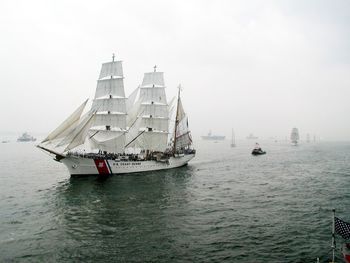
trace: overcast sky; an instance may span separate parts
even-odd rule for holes
[[[164,72],[169,100],[176,92],[176,87],[180,82],[183,87],[183,100],[194,135],[203,135],[211,129],[213,133],[229,135],[233,126],[238,138],[244,138],[250,133],[263,137],[275,136],[282,138],[290,134],[292,127],[298,127],[302,136],[308,133],[334,140],[350,140],[350,1],[306,1],[218,1],[151,1],[88,1],[84,0],[36,1],[0,0],[0,90],[0,110],[1,114],[0,131],[28,132],[50,132],[87,98],[93,97],[101,63],[110,61],[112,53],[116,53],[117,59],[123,60],[126,93],[130,94],[141,82],[144,72],[152,71],[155,64]]]

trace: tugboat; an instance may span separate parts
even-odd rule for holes
[[[266,154],[266,152],[262,150],[259,144],[257,143],[256,142],[255,147],[252,152],[252,155],[261,155]]]

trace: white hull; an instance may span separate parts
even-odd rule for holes
[[[170,157],[169,162],[146,161],[125,161],[115,160],[97,159],[93,159],[75,156],[66,157],[60,161],[66,165],[69,171],[72,176],[77,175],[105,175],[118,174],[135,173],[149,171],[162,170],[174,168],[184,166],[196,155],[192,154],[188,154],[176,157]]]

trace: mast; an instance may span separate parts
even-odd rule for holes
[[[104,151],[118,153],[124,153],[126,125],[126,118],[127,114],[126,107],[126,100],[124,88],[122,61],[115,60],[115,55],[113,52],[111,62],[103,63],[97,83],[94,101],[93,102],[92,109],[97,111],[94,121],[89,133],[89,138],[93,149],[98,149]]]
[[[128,112],[128,124],[136,123],[132,127],[134,128],[129,132],[128,139],[131,142],[126,145],[129,147],[136,147],[143,150],[147,150],[159,152],[164,152],[167,148],[167,144],[169,132],[169,107],[166,96],[165,90],[164,73],[157,71],[157,66],[154,66],[151,72],[144,73],[144,76],[141,84],[138,89],[139,91],[139,100],[132,106]],[[131,138],[136,136],[138,134],[137,140],[130,140]]]
[[[178,98],[177,103],[176,116],[175,120],[174,137],[174,143],[173,154],[175,154],[176,150],[176,139],[177,135],[176,137],[178,122],[179,122],[178,117],[179,105],[180,99],[180,95],[181,85],[179,85],[178,88]]]

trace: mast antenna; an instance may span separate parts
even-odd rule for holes
[[[154,68],[154,72],[156,72],[156,70],[157,66],[155,64]]]
[[[115,58],[115,54],[113,52],[112,57],[112,62],[114,62]]]

